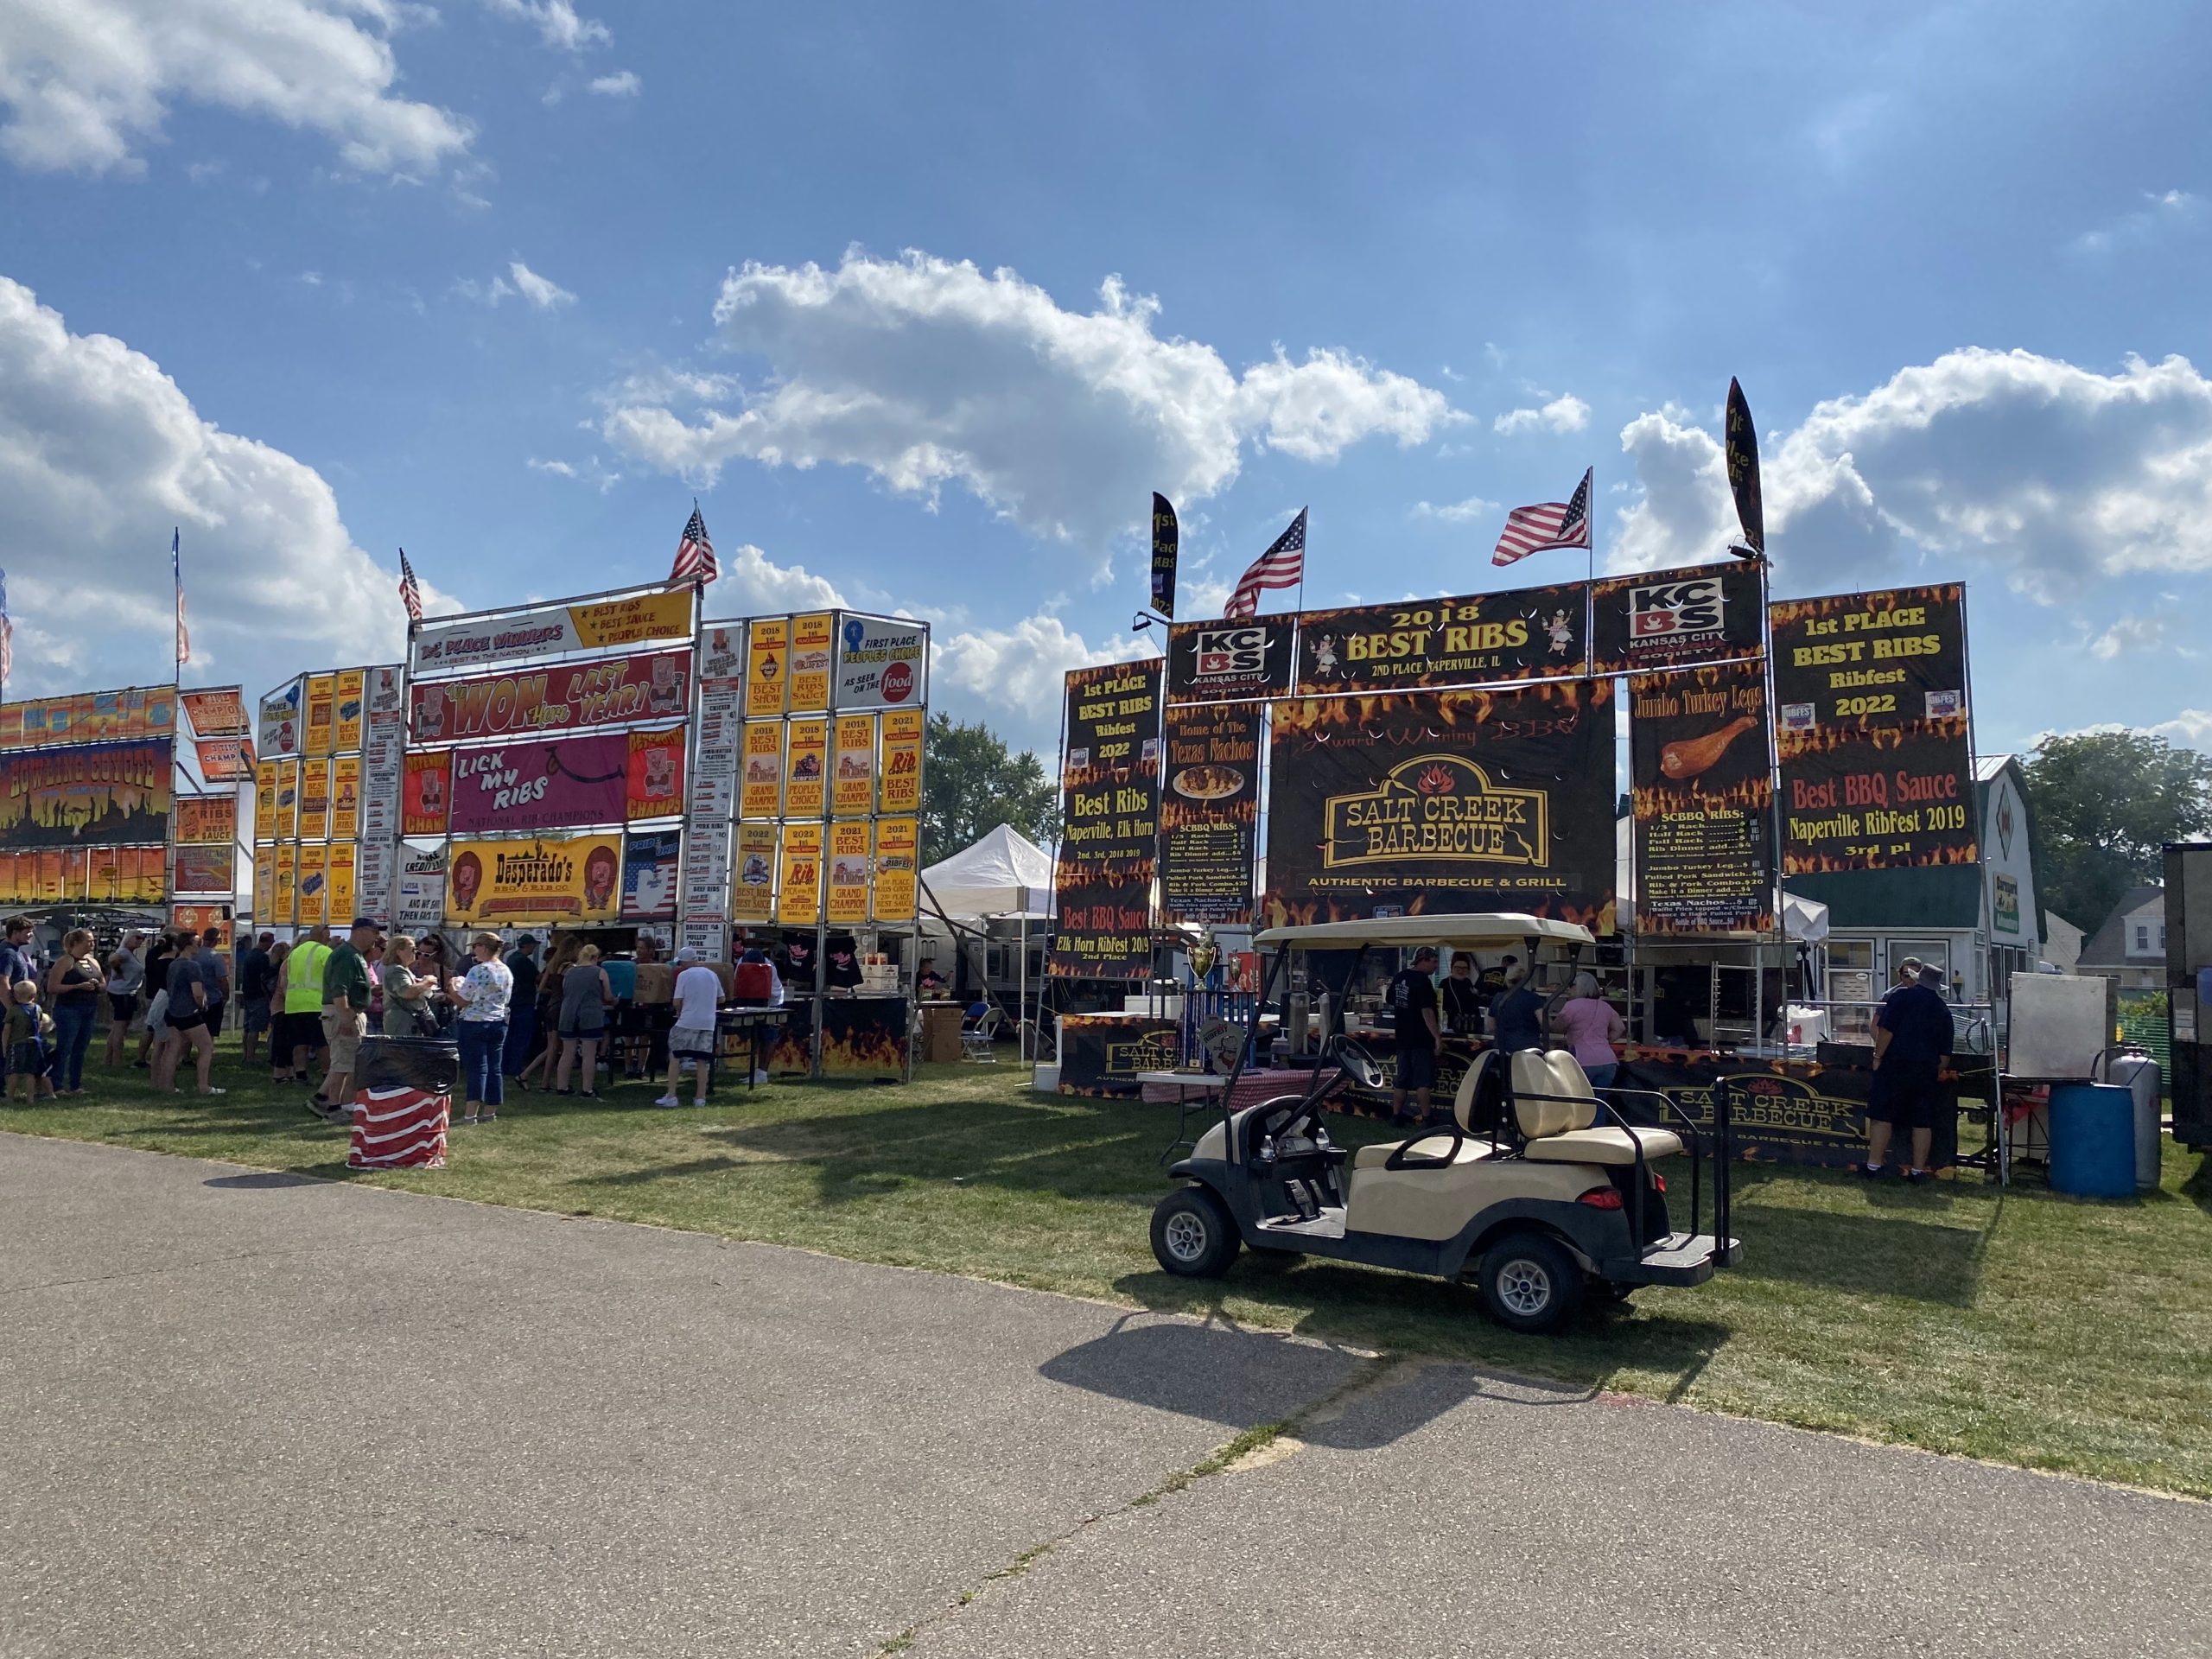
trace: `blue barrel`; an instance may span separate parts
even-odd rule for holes
[[[2066,1083],[2052,1084],[2050,1093],[2050,1182],[2055,1191],[2076,1196],[2099,1198],[2132,1197],[2136,1192],[2135,1114],[2133,1090],[2119,1085]]]

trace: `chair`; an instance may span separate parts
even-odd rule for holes
[[[998,1064],[995,1045],[996,1033],[1004,1018],[1003,1010],[990,1007],[979,1015],[972,1015],[963,1020],[961,1032],[962,1061]]]
[[[1669,1129],[1623,1127],[1592,1128],[1604,1103],[1599,1100],[1581,1065],[1569,1051],[1525,1050],[1512,1054],[1510,1068],[1514,1119],[1524,1141],[1521,1155],[1528,1160],[1631,1166],[1637,1162],[1638,1148],[1646,1161],[1682,1152],[1681,1136]]]
[[[1403,1142],[1379,1142],[1358,1148],[1353,1157],[1353,1169],[1419,1167],[1446,1168],[1466,1165],[1493,1155],[1492,1143],[1475,1137],[1485,1128],[1485,1116],[1495,1122],[1495,1096],[1499,1086],[1500,1055],[1486,1049],[1471,1057],[1454,1097],[1452,1111],[1459,1135],[1448,1130],[1421,1133]]]

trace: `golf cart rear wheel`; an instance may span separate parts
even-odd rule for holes
[[[1484,1306],[1492,1319],[1507,1328],[1534,1334],[1557,1329],[1574,1311],[1583,1293],[1583,1275],[1580,1268],[1563,1247],[1546,1235],[1524,1230],[1504,1236],[1484,1251],[1478,1283]]]
[[[1206,1186],[1186,1186],[1167,1195],[1155,1209],[1151,1225],[1151,1239],[1155,1255],[1164,1270],[1179,1276],[1212,1277],[1224,1274],[1236,1255],[1242,1241],[1233,1219],[1221,1200]]]

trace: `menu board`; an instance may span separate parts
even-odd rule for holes
[[[1074,670],[1065,676],[1065,746],[1063,756],[1063,827],[1055,879],[1058,912],[1048,972],[1065,976],[1143,978],[1149,971],[1152,891],[1159,830],[1162,664],[1154,660]]]
[[[1296,785],[1273,789],[1268,821],[1267,924],[1279,925],[1419,912],[1517,912],[1579,923],[1602,935],[1613,931],[1616,872],[1611,681],[1562,682],[1491,693],[1446,692],[1361,699],[1305,699],[1278,704],[1272,711],[1271,776]]]
[[[1289,614],[1239,620],[1223,620],[1176,623],[1168,629],[1166,698],[1169,703],[1262,700],[1287,695],[1294,671],[1296,619]]]
[[[1305,613],[1299,617],[1297,690],[1306,696],[1580,677],[1587,671],[1587,587],[1576,583],[1492,594]]]
[[[887,710],[881,718],[881,768],[880,809],[885,814],[918,814],[922,801],[922,766],[927,715],[920,709]]]
[[[1967,700],[1963,588],[1943,585],[1775,602],[1770,609],[1785,875],[1974,863],[1979,855]]]
[[[1738,560],[1725,563],[1611,578],[1595,583],[1592,589],[1592,672],[1599,677],[1627,675],[1704,663],[1755,659],[1764,652],[1764,565]]]
[[[1169,706],[1163,717],[1166,760],[1160,802],[1160,880],[1163,912],[1170,920],[1243,925],[1251,919],[1253,862],[1259,807],[1259,766],[1262,712],[1256,703]]]
[[[1774,928],[1773,797],[1764,677],[1762,665],[1754,661],[1634,677],[1630,682],[1630,754],[1637,931],[1643,936],[1740,937],[1771,933]]]

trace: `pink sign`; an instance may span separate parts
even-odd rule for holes
[[[629,741],[623,734],[515,741],[493,747],[454,751],[452,755],[450,823],[454,836],[624,823]]]

